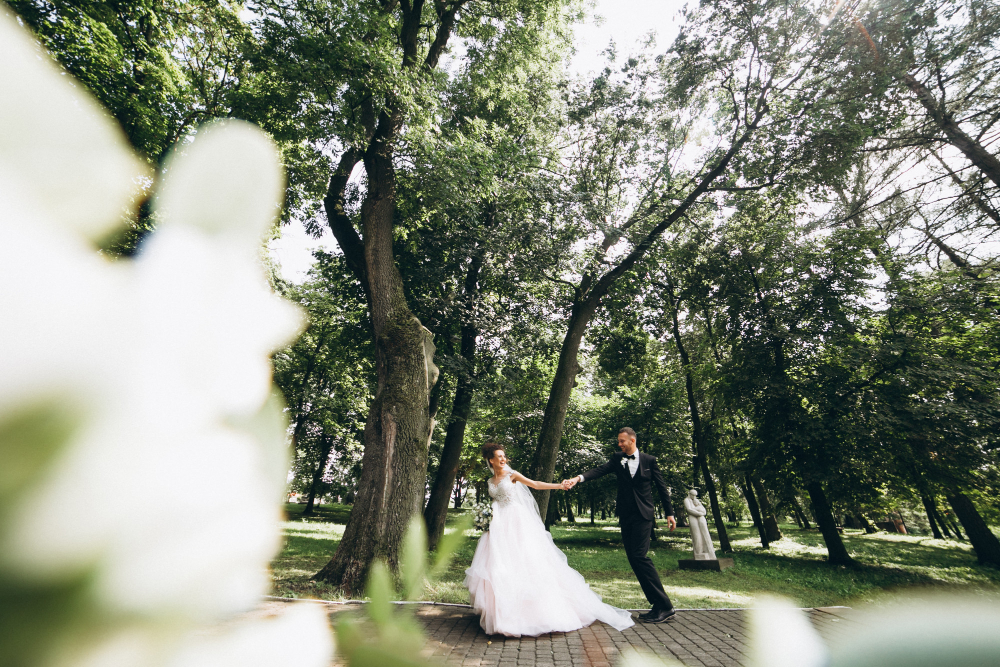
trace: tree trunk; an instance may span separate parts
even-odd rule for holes
[[[769,549],[769,542],[766,530],[762,521],[759,507],[751,483],[749,474],[746,474],[743,490],[745,498],[749,507],[754,524],[758,531],[760,537],[762,548]]]
[[[565,499],[566,514],[567,522],[575,524],[576,522],[575,516],[572,509],[572,500],[567,496]]]
[[[546,482],[552,481],[572,389],[575,385],[575,379],[580,369],[578,362],[578,354],[581,342],[592,317],[596,311],[597,303],[589,300],[573,306],[555,374],[543,418],[533,469],[534,479]],[[542,516],[548,517],[549,490],[534,491]],[[546,520],[547,525],[551,525],[552,521]]]
[[[1000,541],[985,522],[972,501],[964,494],[960,492],[953,492],[946,498],[960,521],[981,565],[986,565],[1000,568]]]
[[[471,367],[475,359],[476,335],[475,327],[463,327],[462,338],[462,357],[470,365],[469,372],[459,373],[455,390],[455,397],[444,438],[444,446],[441,450],[441,462],[437,470],[424,514],[424,520],[427,524],[427,544],[431,550],[435,549],[444,532],[444,526],[448,513],[448,498],[455,483],[455,477],[462,459],[462,449],[465,444],[465,431],[472,409],[473,388],[472,383]]]
[[[1000,213],[995,209],[985,200],[970,188],[968,184],[957,174],[950,167],[941,157],[935,149],[928,149],[930,154],[937,160],[948,173],[952,181],[962,189],[972,200],[980,211],[992,219],[995,223],[1000,224]]]
[[[793,495],[790,500],[794,515],[798,524],[801,529],[809,529],[810,527],[807,517],[804,514],[796,498]]]
[[[873,534],[877,532],[877,529],[871,523],[864,515],[863,513],[859,513],[858,517],[864,530],[866,534]]]
[[[828,563],[838,565],[851,565],[855,564],[847,551],[836,525],[832,512],[821,483],[815,481],[807,484],[806,488],[810,496],[814,515],[828,550]]]
[[[805,513],[797,497],[793,495],[791,499],[794,508],[796,512],[800,515],[803,525],[803,529],[811,529],[811,525],[809,521],[808,517]]]
[[[326,464],[333,446],[333,439],[325,434],[322,438],[322,443],[321,452],[316,470],[314,472],[312,479],[308,498],[306,506],[303,512],[303,516],[311,516],[314,512],[314,506],[318,488],[326,468]]]
[[[347,596],[363,591],[372,560],[383,557],[393,569],[397,569],[402,539],[413,514],[422,508],[427,474],[427,451],[434,424],[429,412],[429,393],[439,374],[433,360],[432,336],[408,308],[393,249],[393,226],[396,198],[395,149],[404,120],[404,100],[390,96],[378,117],[367,104],[361,114],[367,148],[348,148],[332,177],[325,202],[328,223],[366,295],[375,347],[377,390],[366,421],[362,466],[354,507],[334,558],[313,578],[341,587]],[[399,5],[401,16],[398,37],[403,69],[424,74],[436,69],[464,1],[437,7],[437,22],[426,25],[423,2]],[[363,160],[369,185],[361,209],[362,234],[360,239],[343,207],[346,184],[359,158]],[[421,61],[420,39],[428,26],[435,35]]]
[[[939,521],[943,526],[946,519],[952,530],[955,534],[957,539],[961,541],[965,539],[954,517],[954,512],[945,512],[945,516],[942,518],[941,512],[938,512]]]
[[[931,497],[932,509],[937,522],[946,539],[952,539],[952,532],[948,522],[937,507],[936,498]]]
[[[591,498],[590,505],[590,524],[595,525],[596,514],[595,507],[595,502],[593,498]]]
[[[402,281],[394,259],[392,226],[395,209],[396,181],[392,160],[394,144],[403,116],[398,110],[389,109],[381,114],[375,135],[363,158],[369,186],[362,207],[364,262],[370,318],[375,340],[377,391],[371,405],[364,433],[365,446],[355,505],[334,558],[313,578],[341,587],[348,596],[363,591],[369,567],[375,558],[384,558],[394,570],[398,565],[400,546],[411,516],[421,508],[426,480],[427,450],[433,427],[429,414],[429,393],[439,374],[433,363],[432,336],[412,313],[405,300]]]
[[[478,293],[479,276],[483,265],[484,252],[477,252],[473,257],[466,275],[464,290],[464,321],[461,331],[460,353],[464,367],[457,375],[455,396],[446,434],[440,462],[424,515],[428,533],[428,545],[431,550],[435,549],[444,531],[447,514],[448,496],[453,486],[460,463],[466,429],[473,402],[476,346],[478,331],[474,318],[475,303]]]
[[[798,512],[793,510],[793,515],[796,523],[800,529],[804,529],[804,525],[800,516]]]
[[[770,543],[782,539],[782,534],[779,527],[772,507],[766,491],[763,486],[756,477],[751,477],[750,480],[754,487],[758,502],[760,506],[761,517]]]
[[[943,539],[942,533],[937,524],[935,517],[935,510],[932,499],[925,494],[920,494],[934,539]]]
[[[546,515],[545,526],[547,530],[552,525],[561,521],[561,517],[557,501],[552,503],[548,504]]]
[[[728,531],[724,522],[720,505],[716,492],[716,487],[708,468],[707,462],[704,456],[701,461],[703,475],[705,479],[705,484],[710,500],[711,509],[719,541],[720,549],[724,552],[728,553],[733,551],[728,535]]]
[[[954,118],[952,113],[947,110],[944,104],[940,104],[931,91],[913,76],[905,73],[901,78],[910,90],[915,94],[931,120],[947,138],[948,142],[958,149],[986,176],[993,181],[996,186],[1000,187],[1000,161],[983,146],[973,138],[964,132]]]

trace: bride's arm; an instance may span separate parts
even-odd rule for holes
[[[527,478],[518,472],[512,472],[512,481],[516,482],[520,482],[531,488],[538,490],[560,490],[563,488],[561,484],[547,483],[535,481]]]

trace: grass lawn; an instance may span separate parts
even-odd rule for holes
[[[767,550],[761,550],[753,526],[729,528],[736,566],[721,573],[677,570],[677,560],[691,557],[688,529],[678,529],[672,534],[664,533],[650,551],[666,590],[678,608],[748,607],[755,595],[770,593],[786,596],[804,607],[843,605],[853,606],[893,597],[901,591],[913,592],[913,587],[970,591],[991,597],[1000,594],[1000,571],[979,566],[968,543],[922,537],[880,533],[866,536],[863,531],[845,530],[846,547],[859,563],[859,568],[831,567],[824,562],[826,550],[818,530],[804,531],[793,525],[781,525],[785,537]],[[309,580],[330,558],[341,537],[351,507],[336,505],[321,506],[314,517],[301,518],[302,505],[286,505],[285,547],[272,563],[273,595],[340,600],[334,588]],[[561,523],[551,530],[556,543],[566,554],[570,563],[608,603],[624,608],[648,608],[622,549],[617,521],[599,521],[593,527],[585,517],[577,525]],[[475,535],[465,542],[447,575],[424,593],[427,600],[468,603],[468,594],[462,583],[477,542]]]

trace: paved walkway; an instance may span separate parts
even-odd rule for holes
[[[488,636],[480,629],[478,616],[466,605],[417,605],[416,613],[429,635],[425,653],[453,667],[614,667],[622,652],[632,649],[676,660],[688,667],[738,667],[743,661],[746,642],[744,631],[744,609],[680,610],[671,620],[662,624],[644,624],[640,622],[621,633],[599,622],[571,633],[557,633],[536,637],[509,638],[500,635]],[[808,609],[809,617],[821,635],[828,639],[850,630],[849,609],[842,607]],[[331,616],[358,608],[354,605],[331,605]]]
[[[674,618],[664,624],[645,624],[640,622],[621,633],[599,622],[572,633],[558,633],[537,637],[512,638],[500,636],[487,636],[479,627],[479,619],[470,609],[461,607],[423,606],[417,612],[428,631],[431,654],[445,660],[448,664],[465,667],[613,667],[622,652],[632,649],[676,660],[688,667],[735,667],[742,664],[746,641],[743,610],[679,610]],[[809,616],[822,635],[829,636],[839,632],[846,608],[810,609]]]

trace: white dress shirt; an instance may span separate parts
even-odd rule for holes
[[[638,449],[634,453],[634,459],[623,457],[622,464],[629,470],[630,476],[634,477],[637,471],[639,454]],[[579,483],[585,482],[583,475],[581,474],[576,478]]]
[[[624,456],[621,463],[629,470],[630,476],[634,477],[637,471],[638,465],[638,461],[639,453],[637,449],[634,454],[634,458],[630,459]]]

